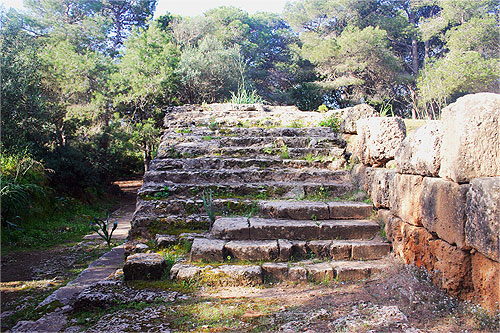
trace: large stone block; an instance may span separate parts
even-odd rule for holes
[[[406,128],[402,118],[386,117],[375,117],[363,119],[357,121],[358,136],[357,141],[357,154],[360,158],[362,163],[366,165],[379,166],[383,166],[389,161],[393,159],[399,147],[406,135]]]
[[[477,250],[487,257],[498,262],[500,261],[500,254],[499,249],[500,243],[499,239],[500,235],[500,177],[490,177],[486,178],[477,178],[470,181],[470,188],[467,193],[466,206],[466,219],[465,230],[466,244]]]
[[[368,167],[362,164],[356,164],[351,171],[351,180],[355,187],[368,193],[369,194],[371,189],[371,185],[373,173],[374,168]]]
[[[456,182],[467,182],[474,178],[500,176],[500,94],[486,93],[479,93],[462,97],[442,110],[441,114],[443,135],[441,147],[441,165],[439,177],[450,179]]]
[[[396,174],[393,181],[393,186],[390,192],[390,206],[393,214],[399,217],[404,221],[413,225],[422,226],[422,216],[421,201],[423,177],[422,176],[412,175]]]
[[[446,290],[453,295],[465,297],[472,291],[471,268],[471,261],[470,254],[455,247],[439,239],[429,241],[430,250],[435,260],[432,271],[434,281],[437,285]]]
[[[474,300],[486,308],[491,311],[500,311],[500,263],[490,260],[477,251],[476,253],[472,255],[472,280],[474,291]]]
[[[417,266],[426,268],[428,272],[433,271],[435,260],[430,244],[434,238],[425,228],[413,226],[403,222],[401,226],[402,235],[401,236],[402,241],[401,252],[403,258],[407,264],[414,264]]]
[[[440,153],[442,138],[441,121],[431,121],[423,126],[412,132],[406,137],[397,151],[395,157],[396,165],[396,169],[398,173],[413,174],[427,176],[436,176],[438,175],[441,162]]]
[[[373,107],[367,104],[360,104],[353,107],[350,107],[342,110],[342,121],[340,127],[341,132],[345,133],[356,134],[357,132],[357,127],[356,122],[361,119],[373,117],[378,117],[379,115]]]
[[[422,193],[420,201],[422,216],[422,225],[431,232],[436,233],[438,237],[451,244],[454,244],[461,249],[466,249],[465,238],[465,221],[466,217],[465,212],[466,194],[469,188],[468,184],[459,185],[459,184],[439,178],[424,177],[422,185]]]
[[[376,208],[390,208],[390,189],[392,188],[395,175],[395,171],[387,169],[379,168],[372,168],[373,173],[371,179],[372,180],[371,184],[370,197],[373,204]]]
[[[125,280],[160,280],[166,268],[166,262],[162,255],[155,253],[138,253],[128,257],[123,267],[124,277]]]
[[[190,255],[190,260],[193,261],[205,260],[208,261],[223,261],[225,258],[224,248],[226,241],[214,239],[195,238],[192,245]]]

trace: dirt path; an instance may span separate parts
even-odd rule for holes
[[[89,283],[106,277],[123,262],[123,249],[121,248],[112,251],[101,257],[108,250],[104,241],[96,235],[87,235],[78,244],[63,245],[50,249],[32,251],[16,252],[2,257],[1,266],[1,281],[0,286],[2,331],[13,326],[20,319],[37,319],[44,310],[37,307],[45,298],[57,290],[55,298],[65,304],[64,300],[70,298],[80,289]],[[127,237],[131,219],[135,208],[136,192],[143,182],[136,180],[115,182],[122,190],[117,209],[112,214],[112,219],[117,219],[119,226],[112,237],[116,240],[123,240]],[[99,257],[101,258],[93,270],[79,273]],[[73,280],[80,273],[80,275],[72,284],[65,286],[68,282]]]

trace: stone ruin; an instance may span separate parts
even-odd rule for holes
[[[171,278],[201,280],[225,285],[261,283],[265,278],[283,280],[353,280],[367,278],[387,267],[386,257],[391,250],[406,262],[427,269],[432,275],[435,283],[455,296],[476,302],[491,310],[499,309],[500,292],[499,241],[500,201],[500,95],[484,93],[466,96],[442,110],[442,120],[429,122],[407,136],[404,121],[399,118],[378,117],[374,109],[367,105],[322,113],[301,111],[294,107],[225,104],[191,105],[171,108],[165,118],[165,130],[155,159],[144,177],[130,234],[131,239],[164,239],[171,229],[185,227],[210,231],[180,236],[192,242],[190,261],[177,262],[171,270]],[[213,207],[216,217],[211,229],[202,198],[210,191],[213,196]],[[340,132],[317,125],[332,116],[341,117]],[[346,166],[349,161],[360,161],[350,172]],[[139,253],[127,260],[137,266]],[[231,265],[241,260],[250,261],[248,265]],[[380,236],[380,228],[384,229],[388,242]],[[372,217],[373,208],[379,219]]]

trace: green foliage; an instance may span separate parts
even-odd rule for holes
[[[97,218],[95,218],[90,222],[91,226],[92,229],[102,238],[106,241],[109,250],[111,247],[111,243],[112,235],[118,224],[116,220],[112,225],[111,231],[110,228],[110,215],[108,211],[105,220]]]
[[[230,47],[226,47],[222,42],[211,36],[206,36],[198,45],[185,48],[181,54],[179,66],[176,72],[179,77],[179,95],[182,102],[192,103],[196,103],[221,101],[229,97],[229,92],[238,86],[241,75],[240,70],[243,65],[239,47],[234,46]]]
[[[338,132],[340,131],[341,117],[340,119],[337,115],[333,115],[329,117],[319,122],[321,123],[317,124],[321,127],[331,127],[334,132]]]
[[[317,111],[322,113],[328,111],[328,107],[325,105],[324,104],[320,105],[317,109]]]
[[[2,221],[7,224],[8,230],[12,227],[16,227],[16,223],[20,222],[29,215],[29,211],[28,207],[35,205],[44,206],[42,200],[47,198],[50,190],[46,187],[47,181],[47,174],[43,164],[35,160],[30,156],[26,154],[7,155],[3,153],[0,158],[1,171],[0,188],[0,193],[2,200],[1,211]],[[34,210],[39,210],[39,207],[33,207]]]
[[[2,251],[7,252],[15,250],[31,250],[41,248],[47,248],[59,244],[72,241],[80,241],[83,236],[93,231],[90,225],[90,216],[100,216],[104,208],[109,208],[111,203],[89,205],[70,198],[56,198],[55,202],[52,207],[47,207],[44,211],[34,215],[31,214],[23,219],[19,224],[19,228],[15,228],[8,232],[7,226],[2,226]]]
[[[202,198],[204,207],[208,217],[209,217],[210,223],[210,227],[214,224],[215,220],[215,213],[213,203],[213,193],[212,189],[207,190],[209,191],[204,191]]]
[[[287,145],[285,144],[283,144],[279,149],[280,154],[280,158],[284,159],[288,159],[290,158],[289,149]]]
[[[243,88],[239,88],[241,89],[238,89],[237,93],[231,92],[231,98],[230,103],[237,104],[253,104],[260,103],[260,104],[264,103],[264,100],[258,94],[256,90],[249,92],[245,89]]]
[[[477,51],[469,51],[465,52],[452,52],[445,57],[427,65],[422,72],[422,74],[418,81],[418,85],[420,96],[420,103],[422,108],[426,108],[429,115],[433,118],[438,118],[443,107],[457,98],[466,94],[487,91],[495,92],[498,91],[498,77],[500,77],[500,59],[485,59]]]

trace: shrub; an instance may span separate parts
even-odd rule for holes
[[[44,206],[42,201],[50,191],[46,185],[47,181],[47,172],[42,163],[35,160],[27,153],[22,153],[13,155],[2,154],[1,159],[1,181],[0,194],[2,199],[1,212],[2,219],[11,225],[14,220],[21,220],[30,212],[34,211],[28,208],[33,207],[33,203],[37,203],[39,207]]]

